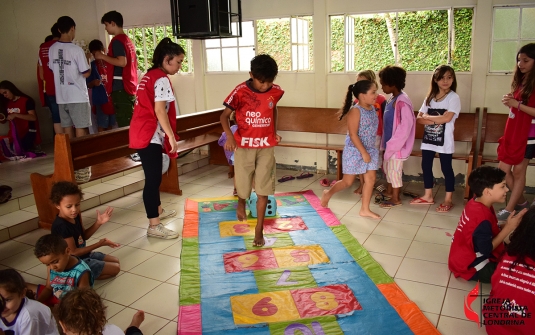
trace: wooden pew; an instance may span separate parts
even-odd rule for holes
[[[335,108],[299,107],[292,107],[278,106],[278,112],[277,129],[281,131],[303,132],[312,133],[335,134],[345,135],[347,132],[347,125],[344,118],[341,122],[338,119],[338,114],[339,109]],[[277,145],[280,147],[287,147],[313,149],[328,150],[336,151],[337,155],[337,179],[339,180],[343,178],[342,169],[342,153],[345,145],[318,144],[295,142],[286,142],[284,140]]]
[[[503,136],[505,128],[506,123],[508,118],[508,114],[501,114],[487,113],[487,108],[484,108],[483,111],[481,131],[481,136],[479,150],[476,162],[477,166],[487,163],[498,163],[497,154],[491,155],[483,155],[484,151],[484,147],[486,143],[498,143],[498,140]]]
[[[455,122],[454,137],[454,142],[464,142],[470,144],[470,151],[467,153],[454,153],[452,158],[455,160],[463,160],[467,165],[467,170],[465,176],[465,189],[464,198],[468,199],[469,195],[468,178],[472,170],[475,168],[474,163],[474,155],[477,141],[479,116],[480,112],[480,108],[476,108],[476,113],[460,113]],[[423,138],[424,130],[424,125],[417,123],[415,138],[420,140]],[[417,149],[412,151],[411,156],[421,157],[422,155],[421,150]],[[418,115],[417,110],[414,115]]]
[[[487,113],[487,108],[484,108],[481,132],[481,137],[478,157],[477,158],[477,166],[490,162],[495,163],[499,162],[497,158],[497,152],[493,155],[483,155],[484,145],[487,143],[498,143],[498,140],[503,136],[505,129],[506,124],[509,116],[508,114],[503,114]],[[535,160],[531,159],[528,166],[535,166]]]
[[[54,159],[54,170],[53,174],[46,176],[33,172],[30,177],[39,218],[39,227],[49,229],[58,212],[56,208],[48,201],[52,184],[58,181],[70,181],[75,182],[74,171],[83,168],[91,166],[91,180],[96,180],[140,166],[141,162],[135,162],[128,156],[136,151],[129,148],[129,127],[123,127],[96,134],[74,139],[71,142],[66,134],[59,134],[55,136]],[[210,146],[211,155],[210,164],[227,164],[223,150],[217,143],[222,131],[218,118],[224,109],[221,108],[202,112],[182,115],[177,116],[177,133],[180,137],[178,144],[178,154],[207,145]],[[179,195],[183,194],[179,186],[177,160],[172,158],[168,171],[163,176],[160,191]]]

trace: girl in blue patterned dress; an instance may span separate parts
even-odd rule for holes
[[[376,135],[379,120],[374,106],[377,96],[377,86],[372,82],[368,80],[361,80],[349,86],[344,105],[341,111],[340,121],[347,115],[347,123],[348,133],[346,137],[342,163],[343,171],[343,178],[336,183],[330,190],[325,190],[321,199],[321,205],[326,208],[330,199],[334,194],[352,185],[357,175],[364,174],[364,187],[362,193],[362,204],[359,215],[365,217],[369,217],[375,219],[380,219],[379,215],[371,211],[369,206],[375,182],[378,165],[379,152],[375,146]],[[358,104],[352,105],[353,96],[358,100]]]

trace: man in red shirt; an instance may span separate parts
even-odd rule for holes
[[[138,80],[137,79],[137,58],[135,50],[135,46],[123,30],[123,17],[118,11],[110,11],[102,16],[101,23],[105,25],[105,29],[109,34],[114,36],[108,48],[108,54],[99,53],[95,54],[95,60],[103,60],[109,64],[108,70],[109,76],[106,86],[106,90],[111,97],[115,110],[117,123],[119,127],[129,126],[133,111]]]

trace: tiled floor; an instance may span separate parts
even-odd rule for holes
[[[447,267],[447,260],[451,238],[463,207],[463,190],[459,188],[454,197],[456,206],[451,212],[443,214],[436,213],[433,206],[409,206],[405,197],[403,206],[388,210],[372,207],[384,218],[376,221],[359,217],[360,197],[352,193],[353,187],[334,195],[329,206],[355,238],[361,243],[395,280],[404,291],[421,309],[442,334],[485,334],[484,330],[466,319],[463,312],[464,298],[475,285],[452,277]],[[85,224],[93,224],[96,210],[108,205],[116,207],[112,219],[99,230],[88,243],[104,237],[121,244],[118,249],[100,248],[102,252],[113,254],[120,259],[122,271],[115,279],[96,282],[95,288],[103,297],[108,307],[107,311],[110,322],[125,329],[136,309],[143,309],[146,313],[146,318],[141,328],[145,334],[176,334],[177,319],[178,288],[180,277],[180,267],[181,239],[171,240],[162,240],[145,237],[147,223],[140,191],[86,211],[82,215]],[[180,180],[183,196],[162,194],[162,204],[165,209],[177,209],[178,217],[167,220],[169,228],[182,231],[184,213],[183,206],[186,198],[231,195],[233,187],[232,180],[227,179],[227,167],[206,166],[180,176]],[[13,267],[20,271],[28,282],[45,283],[47,269],[32,255],[32,246],[39,237],[49,232],[42,230],[36,230],[0,244],[0,268]],[[276,192],[298,191],[312,189],[319,197],[324,188],[319,185],[319,179],[326,176],[316,175],[311,178],[277,183]],[[405,188],[416,192],[421,191],[422,184],[410,183]],[[296,171],[277,170],[277,179],[286,174],[297,175]],[[439,200],[443,195],[443,189],[438,187],[434,190]]]

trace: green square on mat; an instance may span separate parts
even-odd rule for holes
[[[200,274],[199,251],[199,245],[198,238],[184,238],[182,242],[181,263],[181,273],[179,293],[179,304],[182,305],[200,304]]]
[[[259,292],[261,293],[265,292],[280,291],[300,288],[317,287],[317,285],[308,267],[304,266],[305,267],[297,267],[289,269],[280,269],[258,270],[253,272],[255,277]]]
[[[369,255],[368,251],[363,247],[361,245],[351,234],[345,225],[341,225],[337,226],[330,227],[331,229],[336,236],[355,260],[356,261]]]
[[[300,206],[305,205],[309,205],[308,201],[307,200],[303,195],[297,194],[296,195],[288,196],[276,196],[277,206],[282,207],[299,205]]]
[[[336,320],[336,316],[322,316],[313,318],[303,319],[296,321],[273,323],[269,324],[270,333],[273,335],[300,334],[317,334],[340,335],[344,334]]]
[[[357,262],[370,278],[376,285],[380,284],[393,283],[394,281],[374,259],[371,255],[361,258]]]
[[[269,242],[273,242],[273,238],[275,240],[273,244],[269,243],[261,248],[272,248],[290,246],[294,245],[293,241],[288,233],[283,233],[279,234],[265,234],[264,237],[268,238]],[[253,247],[254,236],[244,236],[244,240],[245,246],[247,250],[255,250],[262,249],[257,247]]]

